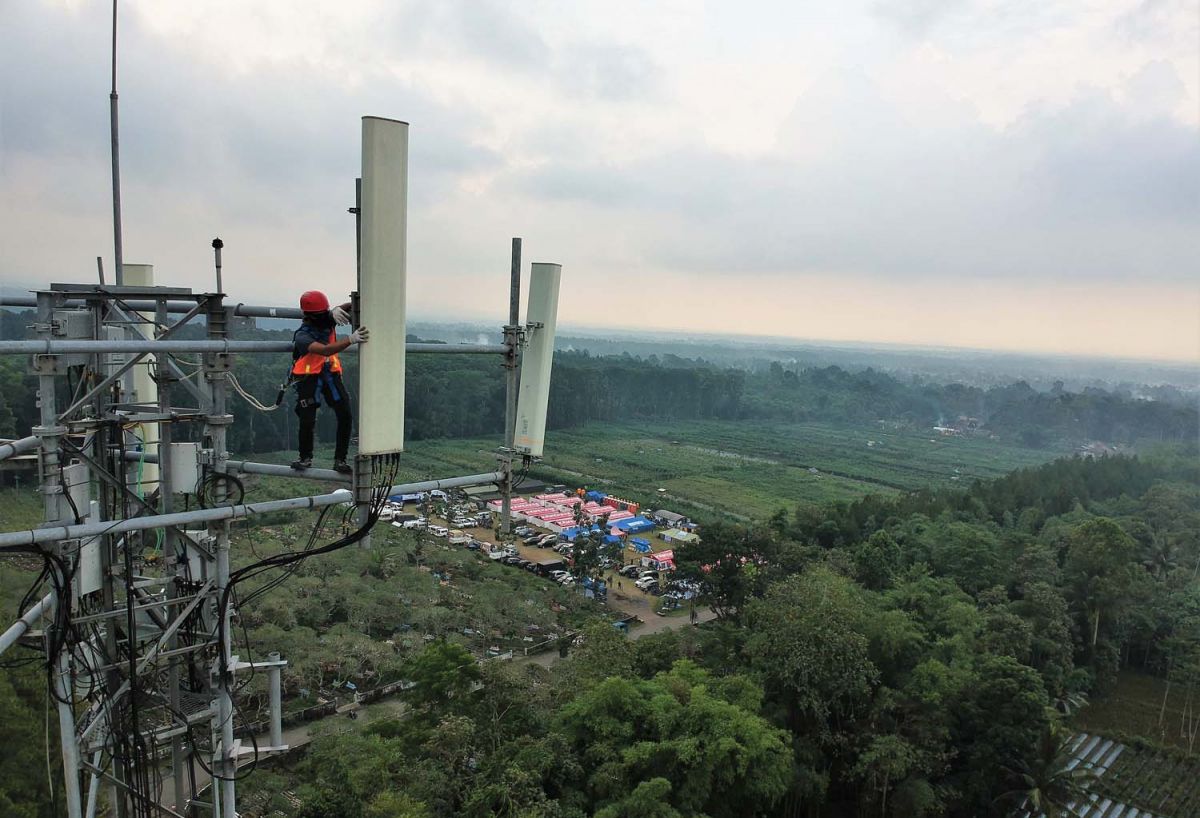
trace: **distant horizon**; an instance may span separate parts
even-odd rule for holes
[[[1024,348],[987,347],[865,339],[843,339],[732,332],[713,330],[690,332],[674,328],[637,327],[559,322],[558,336],[602,332],[650,338],[656,335],[672,336],[684,341],[695,338],[734,341],[748,341],[782,346],[792,344],[838,348],[877,348],[907,350],[917,352],[981,353],[1009,357],[1029,357],[1055,359],[1082,360],[1136,364],[1142,363],[1200,371],[1200,351],[1192,358],[1161,358],[1142,356],[1123,356],[1098,352],[1093,353]],[[451,318],[428,315],[409,315],[409,323],[421,323],[492,328],[486,319]]]
[[[1189,357],[1165,357],[1149,355],[1123,355],[1101,351],[1056,350],[1047,348],[1004,346],[985,346],[928,341],[911,341],[863,338],[800,336],[717,329],[689,330],[673,327],[610,325],[560,320],[558,334],[611,333],[650,338],[656,335],[670,336],[685,341],[692,339],[709,339],[779,345],[795,344],[828,346],[834,348],[879,348],[931,353],[939,352],[988,354],[1012,357],[1029,357],[1168,366],[1194,372],[1200,371],[1200,337],[1197,350]],[[505,318],[474,315],[452,317],[432,311],[423,311],[409,312],[407,322],[465,326],[498,331]],[[0,280],[0,295],[26,294],[36,285],[11,283]],[[285,307],[289,305],[268,303],[269,299],[241,299],[227,298],[227,303],[242,303],[266,306]],[[55,280],[70,281],[70,276],[61,276]]]

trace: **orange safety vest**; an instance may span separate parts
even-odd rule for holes
[[[319,374],[323,369],[327,360],[330,364],[332,373],[342,373],[342,368],[338,355],[325,356],[309,352],[295,360],[292,370],[293,375],[304,375]],[[331,343],[337,340],[335,330],[331,328],[329,337],[326,343]]]

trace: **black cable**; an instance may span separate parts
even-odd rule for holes
[[[357,529],[332,542],[318,548],[307,547],[301,551],[274,555],[232,572],[217,605],[217,617],[218,645],[225,645],[227,613],[237,584],[248,580],[272,568],[291,568],[283,579],[292,574],[300,562],[310,557],[330,553],[357,543],[366,537],[378,521],[397,474],[399,465],[398,458],[390,458],[388,468],[381,478],[379,464],[372,465],[372,481],[371,500],[366,521]],[[310,538],[310,546],[320,532],[329,505],[320,515]],[[220,672],[223,677],[229,672],[227,653],[222,649],[219,654]],[[246,774],[253,771],[258,762],[258,749],[256,741],[252,735],[254,757]],[[200,764],[214,780],[231,780],[226,776],[222,776],[207,768],[201,759]],[[234,701],[234,711],[230,715],[230,719],[241,712]],[[257,589],[246,600],[254,599],[262,589]],[[245,777],[235,772],[232,781]],[[279,582],[271,581],[271,587],[276,587]]]
[[[234,475],[228,473],[212,471],[206,468],[204,474],[197,483],[195,493],[198,504],[202,508],[211,508],[219,506],[232,506],[242,504],[245,498],[245,487],[242,481]],[[230,486],[236,489],[236,493],[228,491]],[[223,496],[224,500],[218,501],[218,496]]]

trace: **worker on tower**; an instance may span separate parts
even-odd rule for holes
[[[300,308],[304,314],[303,322],[293,335],[293,360],[291,378],[297,390],[296,413],[299,419],[299,458],[291,464],[292,469],[303,470],[311,468],[317,409],[324,400],[335,412],[337,423],[334,469],[342,473],[351,473],[352,469],[347,459],[353,419],[349,396],[341,377],[342,368],[338,354],[351,346],[368,341],[368,330],[364,327],[355,328],[345,339],[337,339],[336,324],[350,324],[349,303],[331,309],[326,294],[316,290],[303,293],[300,299]]]

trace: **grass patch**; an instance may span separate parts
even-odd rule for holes
[[[1200,719],[1200,691],[1190,691],[1183,685],[1173,684],[1169,687],[1164,679],[1130,670],[1120,672],[1115,688],[1106,695],[1095,699],[1077,713],[1073,721],[1077,729],[1114,738],[1136,737],[1159,746],[1175,747],[1186,751],[1188,747],[1186,710],[1190,701],[1194,719]]]
[[[929,432],[896,429],[882,423],[856,426],[817,423],[697,422],[597,424],[547,433],[546,458],[534,471],[538,477],[576,485],[585,484],[653,506],[666,505],[703,520],[729,515],[762,520],[779,510],[923,488],[949,488],[1005,474],[1013,469],[1040,464],[1064,453],[1058,451],[1034,450],[986,438],[931,437]],[[412,441],[403,458],[407,480],[492,470],[497,439]]]

